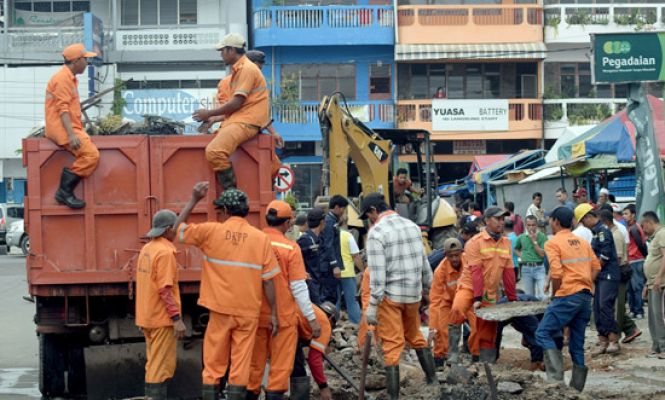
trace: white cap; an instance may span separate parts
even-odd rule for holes
[[[612,207],[614,213],[622,213],[622,210],[620,206],[616,203],[611,203],[611,207]]]
[[[230,33],[225,36],[221,42],[216,45],[215,49],[220,50],[225,47],[244,48],[246,44],[245,38],[241,35],[236,33]]]
[[[608,195],[608,196],[610,195],[610,191],[606,188],[601,188],[599,193],[602,194]]]

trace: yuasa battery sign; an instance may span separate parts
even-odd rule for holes
[[[431,118],[433,131],[508,131],[509,127],[509,105],[508,100],[491,100],[487,99],[479,100],[462,100],[434,99],[432,102],[432,113]]]

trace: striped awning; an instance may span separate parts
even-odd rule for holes
[[[546,58],[546,47],[544,43],[537,42],[535,43],[508,43],[486,44],[397,44],[395,50],[395,55],[396,61],[440,60],[481,59],[542,59]]]

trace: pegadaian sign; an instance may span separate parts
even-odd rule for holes
[[[665,49],[665,32],[645,32],[639,33],[592,34],[592,67],[594,83],[620,83],[658,81],[665,80],[665,71],[663,63],[663,56]]]

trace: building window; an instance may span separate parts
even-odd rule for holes
[[[15,0],[14,5],[15,10],[51,13],[68,12],[90,12],[90,0],[81,1],[61,0]]]
[[[163,25],[165,26],[193,24],[197,24],[197,0],[121,0],[121,26],[154,26]]]
[[[623,98],[627,97],[628,93],[627,85],[619,84],[603,84],[593,85],[591,79],[591,71],[590,63],[545,63],[545,76],[547,76],[544,97],[549,99],[564,98],[572,99],[577,98]],[[649,90],[656,91],[655,86],[650,85]],[[656,96],[662,98],[662,92]]]
[[[373,100],[390,99],[392,91],[391,88],[391,74],[392,64],[370,64],[369,69],[369,82],[370,86],[369,91],[369,98]]]
[[[281,69],[281,91],[287,90],[292,91],[296,98],[302,101],[320,101],[323,96],[327,96],[336,91],[343,93],[347,100],[355,100],[356,96],[355,69],[355,65],[351,64],[303,64],[301,65],[283,65]]]
[[[126,82],[125,85],[126,90],[157,89],[216,89],[219,81],[207,79],[205,80],[134,80]]]

